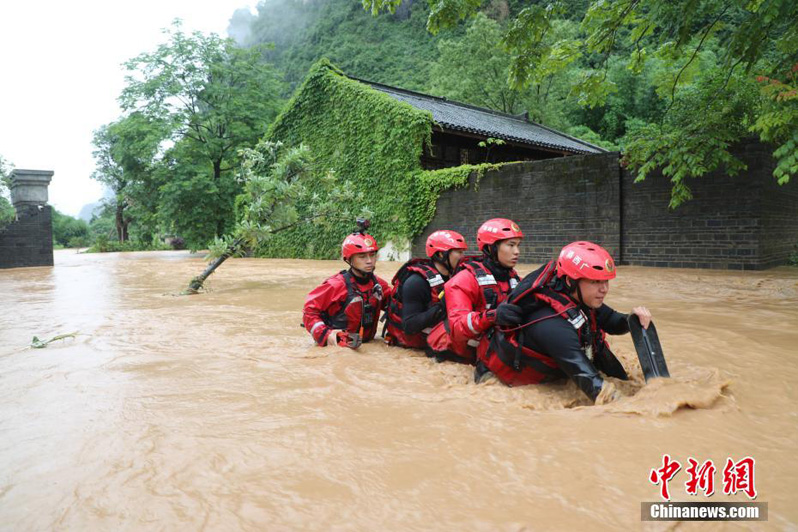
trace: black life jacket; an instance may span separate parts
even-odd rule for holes
[[[403,283],[413,274],[419,274],[429,283],[431,298],[430,306],[439,302],[439,295],[442,290],[445,282],[443,277],[435,267],[431,260],[418,258],[409,261],[403,265],[392,279],[393,291],[385,316],[386,321],[383,336],[387,344],[423,349],[427,346],[426,337],[432,327],[416,334],[409,334],[404,331],[402,320],[402,311],[403,307],[402,294]]]
[[[556,261],[551,261],[525,277],[508,298],[507,302],[520,306],[526,316],[543,305],[552,308],[555,313],[545,318],[561,318],[569,322],[576,330],[584,349],[594,355],[604,349],[609,349],[606,343],[604,332],[598,328],[595,312],[592,308],[586,313],[569,297],[553,287],[556,280]],[[504,332],[499,328],[494,328],[489,346],[482,359],[486,366],[503,382],[510,385],[526,385],[560,379],[565,376],[552,357],[528,348],[524,345],[524,327]]]

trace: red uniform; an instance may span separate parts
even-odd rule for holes
[[[342,330],[359,334],[363,342],[369,341],[374,337],[377,330],[380,310],[385,307],[391,287],[382,279],[372,274],[364,282],[357,278],[349,271],[344,270],[327,279],[320,285],[308,294],[303,310],[303,324],[320,347],[327,345],[328,336],[333,329]]]
[[[507,270],[506,280],[498,279],[484,263],[482,258],[467,260],[462,266],[462,270],[446,283],[444,296],[447,312],[447,319],[441,324],[433,329],[428,338],[431,347],[436,351],[446,349],[451,350],[467,362],[475,363],[477,351],[484,352],[487,348],[487,339],[483,336],[494,324],[494,310],[509,294],[518,282],[518,276],[514,269]]]

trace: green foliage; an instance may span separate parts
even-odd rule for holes
[[[89,237],[89,226],[85,221],[61,213],[54,208],[51,208],[52,218],[52,222],[53,240],[55,244],[65,247],[83,247],[88,245]]]
[[[371,233],[382,243],[390,240],[401,247],[414,233],[413,195],[417,193],[417,173],[420,169],[420,158],[423,145],[430,140],[432,121],[430,113],[420,111],[366,85],[348,78],[324,59],[313,67],[305,82],[289,103],[285,112],[275,121],[267,135],[268,139],[279,139],[289,145],[307,144],[312,150],[317,161],[322,161],[342,181],[350,181],[356,193],[362,193],[368,206],[373,211]],[[297,227],[274,236],[260,251],[265,255],[274,256],[335,258],[340,254],[340,243],[352,228],[346,224],[335,227]],[[307,200],[298,200],[297,207],[300,217],[312,216]],[[339,205],[343,209],[356,213],[362,206],[349,201]],[[310,192],[317,192],[317,184],[310,183]]]
[[[134,112],[96,130],[92,141],[95,147],[93,154],[96,164],[92,178],[104,184],[114,193],[113,206],[115,211],[114,220],[118,240],[125,241],[129,238],[128,226],[135,220],[139,238],[144,235],[150,240],[155,233],[155,208],[159,184],[155,178],[155,158],[158,153],[160,144],[169,133],[164,123],[150,118],[140,112]]]
[[[438,200],[441,193],[445,190],[466,187],[473,178],[474,190],[478,189],[479,183],[486,173],[500,168],[503,164],[483,164],[479,165],[464,165],[456,167],[433,170],[420,171],[416,173],[415,178],[417,185],[409,198],[411,215],[408,238],[421,233],[432,220],[435,214]]]
[[[238,221],[233,231],[221,238],[217,238],[210,248],[210,258],[234,255],[240,256],[265,243],[275,235],[304,225],[310,226],[314,229],[337,227],[354,219],[356,215],[363,214],[363,195],[357,195],[351,183],[339,181],[332,171],[323,172],[315,162],[310,149],[305,144],[290,149],[279,142],[262,140],[253,149],[241,150],[243,192],[237,199]],[[359,211],[347,211],[345,204],[356,204]],[[300,212],[297,205],[301,205],[305,208]]]
[[[436,95],[512,114],[522,112],[520,91],[511,88],[507,83],[510,60],[501,47],[502,30],[500,24],[480,13],[468,26],[464,37],[441,40],[438,44],[439,56],[432,68],[431,92]]]
[[[301,0],[266,0],[258,4],[258,16],[251,22],[250,37],[243,42],[248,45],[255,43],[274,43],[274,49],[265,50],[264,57],[282,72],[291,93],[302,83],[312,65],[323,57],[328,58],[351,76],[416,90],[427,90],[430,79],[430,68],[437,56],[438,37],[430,35],[425,28],[429,10],[423,2],[407,3],[399,7],[393,15],[385,14],[375,18],[365,12],[357,3],[350,0],[326,0],[322,2],[308,2]]]
[[[727,83],[722,72],[716,72],[704,78],[700,84],[680,92],[674,103],[674,112],[668,114],[663,124],[647,124],[636,130],[631,131],[624,162],[638,173],[637,181],[642,180],[653,170],[661,168],[664,176],[668,177],[673,184],[670,206],[674,208],[692,197],[687,181],[688,177],[697,177],[722,167],[731,176],[745,169],[745,165],[729,153],[729,147],[744,135],[754,120],[753,115],[758,96],[757,86],[750,80],[740,75],[733,76]]]
[[[672,207],[689,198],[689,180],[718,168],[733,174],[741,167],[728,148],[754,130],[762,140],[773,144],[778,167],[774,175],[783,184],[796,172],[797,123],[792,96],[795,83],[782,77],[795,64],[798,47],[798,4],[793,0],[750,1],[746,0],[588,0],[564,0],[529,4],[510,2],[512,12],[501,30],[505,56],[492,55],[490,63],[504,65],[509,60],[509,86],[517,90],[565,72],[572,99],[584,109],[565,113],[568,119],[553,127],[569,129],[584,125],[607,141],[621,145],[641,180],[657,165],[674,181]],[[480,0],[431,0],[427,27],[432,33],[476,16],[474,27],[481,11],[490,12]],[[363,7],[372,13],[393,12],[401,4],[395,0],[363,0]],[[771,84],[758,96],[750,91],[754,72]],[[477,78],[466,69],[462,88],[467,91]],[[578,32],[561,31],[581,19]],[[454,52],[442,50],[442,57]]]
[[[0,229],[12,222],[16,216],[14,207],[9,200],[10,196],[9,189],[9,179],[13,166],[0,155]]]
[[[761,91],[767,99],[763,113],[759,115],[750,130],[759,133],[762,139],[775,145],[779,146],[773,154],[778,164],[772,173],[777,179],[779,184],[785,184],[790,178],[798,173],[798,63],[796,63],[787,75],[785,81],[761,76],[757,80],[763,84]]]
[[[158,228],[182,234],[195,249],[229,230],[234,224],[234,199],[241,189],[235,178],[238,163],[237,150],[255,145],[280,109],[282,88],[277,73],[262,58],[264,47],[238,48],[232,40],[195,32],[189,35],[182,33],[179,20],[166,32],[167,40],[152,53],[143,53],[126,63],[129,73],[119,101],[128,115],[107,129],[115,134],[111,156],[120,176],[112,179],[123,185],[124,193],[117,191],[117,205],[129,209],[124,216],[117,214],[117,220],[129,218],[138,222],[136,231],[144,242],[155,237]]]

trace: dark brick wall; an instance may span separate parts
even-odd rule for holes
[[[475,189],[474,176],[467,188],[445,191],[438,201],[436,215],[423,234],[415,238],[412,249],[414,256],[424,256],[424,243],[431,232],[443,228],[456,230],[465,236],[471,251],[476,252],[476,231],[481,223],[488,219],[499,217],[512,219],[518,223],[526,235],[522,248],[521,261],[535,263],[544,262],[556,254],[563,245],[578,239],[586,239],[599,242],[617,256],[620,244],[620,209],[618,153],[594,154],[512,164],[486,174]]]
[[[577,156],[512,164],[486,175],[475,190],[474,176],[467,188],[445,191],[438,201],[436,215],[423,234],[413,240],[413,256],[424,256],[423,243],[432,231],[445,228],[457,230],[465,236],[472,251],[476,251],[475,233],[480,224],[489,218],[504,217],[517,221],[527,236],[522,247],[522,262],[540,263],[554,256],[564,244],[576,240],[591,240],[605,246],[620,263],[645,266],[729,269],[762,269],[784,264],[798,243],[798,179],[779,187],[772,175],[774,164],[769,147],[752,141],[735,149],[734,153],[748,165],[748,169],[733,177],[717,172],[689,181],[694,198],[675,210],[669,210],[671,183],[660,174],[652,174],[642,183],[634,183],[634,175],[619,168],[617,153]]]
[[[766,149],[751,153],[753,158],[758,158],[760,162],[763,185],[760,198],[760,218],[761,222],[760,239],[760,265],[765,268],[785,264],[791,254],[798,251],[798,180],[794,179],[783,185],[779,185],[772,174],[775,163]]]
[[[0,231],[0,268],[10,268],[34,266],[53,266],[53,245],[51,211],[50,206],[44,206],[41,211],[37,207],[25,209],[17,214],[18,219]]]
[[[622,174],[623,223],[621,263],[633,265],[725,269],[761,269],[785,263],[792,247],[798,240],[798,187],[796,182],[779,188],[772,176],[774,164],[768,148],[758,143],[750,143],[733,151],[748,165],[748,170],[732,177],[720,171],[689,181],[694,198],[674,210],[668,208],[671,191],[670,181],[658,173],[650,175],[642,183],[634,183],[634,176],[625,170]]]

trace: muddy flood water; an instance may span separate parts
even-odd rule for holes
[[[413,352],[373,342],[355,352],[340,348],[317,348],[299,324],[305,294],[342,266],[341,262],[245,259],[228,260],[211,279],[208,293],[187,297],[175,296],[205,264],[200,255],[170,252],[89,255],[60,251],[54,267],[0,270],[0,530],[575,530],[634,529],[655,530],[798,529],[798,269],[780,268],[763,272],[727,272],[620,267],[606,303],[626,313],[637,302],[652,309],[673,379],[644,384],[629,335],[610,339],[633,380],[619,385],[628,396],[617,403],[596,408],[571,383],[509,388],[496,384],[473,385],[471,368],[450,363],[439,364]],[[756,501],[769,503],[767,523],[641,522],[641,501],[660,501],[660,488],[649,481],[650,470],[661,467],[664,453],[683,465],[669,485],[672,501],[720,502],[749,501],[746,494],[724,495],[722,470],[727,459],[755,458]],[[687,458],[715,463],[715,495],[685,493]],[[77,330],[79,335],[39,349],[24,349],[35,335],[42,339]],[[389,280],[400,264],[379,263],[377,273]]]

